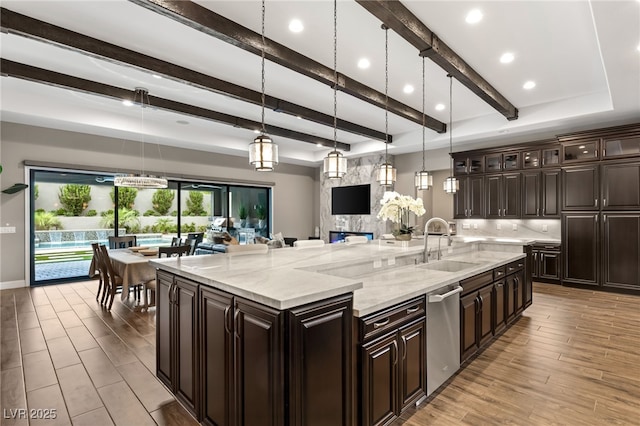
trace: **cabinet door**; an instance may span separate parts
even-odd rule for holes
[[[469,161],[468,173],[471,174],[483,173],[484,171],[484,156],[480,155],[478,156],[469,157],[468,161]]]
[[[460,298],[460,343],[461,356],[460,361],[461,363],[475,353],[478,347],[477,326],[477,316],[478,308],[477,291]]]
[[[156,370],[157,376],[169,389],[174,390],[172,382],[174,375],[172,371],[173,348],[170,331],[173,327],[171,322],[173,306],[172,300],[173,284],[173,275],[159,271],[157,272],[156,307]]]
[[[468,207],[467,217],[474,218],[484,218],[484,176],[472,176],[468,178],[467,187],[467,209]]]
[[[498,153],[499,154],[489,154],[485,156],[485,171],[488,173],[494,173],[502,171],[503,167],[503,163],[502,154]]]
[[[519,153],[517,152],[514,152],[510,153],[505,153],[503,156],[503,168],[505,171],[514,170],[519,170],[520,168]]]
[[[426,331],[424,317],[414,323],[404,326],[399,331],[399,348],[400,356],[399,367],[399,382],[398,386],[399,390],[400,404],[401,411],[410,406],[426,394]]]
[[[640,290],[640,214],[635,213],[631,214],[609,214],[603,215],[604,273],[603,285],[614,287]]]
[[[485,198],[486,218],[500,218],[502,210],[502,175],[485,176]]]
[[[602,187],[603,209],[610,210],[640,210],[640,163],[629,163],[625,164],[608,164],[602,166]]]
[[[515,274],[510,274],[505,279],[505,313],[507,325],[515,319],[516,313],[516,304],[515,300],[516,294],[516,285]]]
[[[539,262],[540,264],[539,257],[539,251],[537,250],[533,250],[532,255],[532,268],[531,270],[532,278],[539,278],[539,271],[540,267]]]
[[[492,338],[494,329],[492,322],[493,310],[494,312],[492,295],[493,291],[493,285],[489,285],[480,289],[478,293],[478,300],[480,305],[479,309],[478,328],[478,345],[480,346]]]
[[[351,344],[353,315],[352,310],[352,296],[348,295],[296,308],[289,312],[289,334],[290,338],[289,359],[289,413],[290,425],[305,425],[309,426],[336,425],[346,426],[352,424],[351,395],[352,395]]]
[[[237,298],[235,303],[234,324],[236,335],[235,357],[236,409],[237,419],[235,424],[246,425],[275,426],[284,424],[284,369],[283,362],[284,344],[282,340],[283,332],[283,321],[281,312],[250,301]]]
[[[585,140],[568,143],[564,143],[562,147],[563,153],[563,163],[570,163],[584,161],[593,161],[599,159],[599,139],[593,139],[589,140]]]
[[[589,213],[577,214],[563,214],[562,223],[563,260],[562,275],[562,281],[567,282],[581,284],[598,285],[599,262],[598,217],[598,213]]]
[[[599,189],[599,177],[597,164],[590,166],[566,168],[562,169],[563,201],[563,210],[598,210]]]
[[[230,326],[232,317],[233,299],[230,295],[201,285],[200,296],[200,321],[202,357],[202,369],[200,375],[203,381],[201,401],[202,423],[209,425],[235,425],[233,415],[235,402],[233,387],[233,333]]]
[[[521,152],[522,162],[522,168],[525,169],[539,168],[541,164],[541,159],[540,150],[532,150],[526,151]]]
[[[521,202],[520,191],[520,173],[503,174],[503,198],[501,216],[505,218],[520,218],[520,206]]]
[[[494,312],[493,319],[493,323],[494,331],[496,335],[506,328],[505,303],[505,283],[504,279],[494,282],[493,289],[493,308]]]
[[[545,170],[541,172],[542,181],[541,194],[541,212],[540,216],[546,218],[560,218],[560,170]]]
[[[534,218],[539,216],[540,212],[541,189],[540,184],[540,172],[522,172],[522,218]]]
[[[524,270],[521,270],[514,274],[515,285],[514,300],[514,310],[516,315],[520,314],[523,310],[524,304],[524,294],[525,285]]]
[[[468,172],[468,160],[466,156],[457,156],[453,158],[454,170],[454,175],[458,176],[461,175],[466,175]]]
[[[362,377],[361,381],[362,425],[366,426],[387,424],[398,416],[398,381],[397,372],[398,354],[397,333],[395,332],[373,341],[362,346],[361,359]]]
[[[540,266],[539,277],[543,279],[552,280],[560,280],[560,253],[556,251],[539,251],[539,264]]]
[[[467,177],[458,178],[459,184],[459,190],[453,195],[454,203],[454,218],[464,218],[468,217],[468,185],[469,181]]]
[[[199,398],[198,353],[197,299],[198,285],[176,276],[174,296],[175,305],[174,316],[174,325],[175,335],[174,342],[176,346],[175,352],[176,374],[174,381],[176,395],[191,412],[196,413],[199,406]]]

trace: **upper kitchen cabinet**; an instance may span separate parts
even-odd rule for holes
[[[640,134],[625,136],[604,138],[602,144],[602,155],[604,159],[613,158],[632,156],[640,156]]]
[[[528,171],[522,173],[522,203],[521,218],[560,218],[560,170],[544,170],[542,171]]]
[[[485,176],[485,194],[486,218],[520,218],[520,173],[504,173],[504,174]]]
[[[461,154],[457,154],[453,156],[454,164],[454,175],[477,174],[484,172],[484,155],[474,155],[470,156],[466,153]]]
[[[602,208],[605,210],[640,210],[640,162],[626,163],[602,164]]]
[[[541,153],[542,161],[542,167],[556,167],[560,165],[561,162],[560,145],[554,146],[542,149],[542,155]]]
[[[460,186],[459,190],[454,195],[454,218],[458,219],[465,218],[484,218],[484,176],[470,176],[459,178]]]
[[[504,171],[508,171],[519,170],[520,166],[519,160],[520,156],[519,152],[509,152],[505,153],[497,153],[489,154],[485,155],[485,173],[492,173]]]
[[[562,210],[595,210],[599,209],[599,165],[584,165],[586,166],[566,167],[562,169]]]
[[[562,144],[562,160],[563,164],[569,164],[579,162],[599,160],[599,139],[592,139],[590,140],[583,140]]]
[[[539,168],[541,164],[541,152],[538,148],[537,150],[527,150],[521,152],[522,162],[522,169],[532,169]]]

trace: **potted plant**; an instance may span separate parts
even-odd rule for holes
[[[258,220],[258,228],[260,229],[265,228],[266,210],[265,206],[259,204],[255,206],[255,211],[256,217]]]
[[[240,205],[239,209],[238,210],[238,215],[240,219],[241,228],[245,228],[246,226],[247,219],[248,215],[248,211],[245,205]]]

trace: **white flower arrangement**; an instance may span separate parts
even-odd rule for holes
[[[400,229],[394,232],[394,234],[413,234],[413,227],[409,226],[409,213],[413,213],[418,217],[426,213],[422,199],[420,198],[415,199],[407,195],[402,195],[396,192],[385,192],[380,203],[382,207],[376,216],[380,219],[387,220],[400,224]]]

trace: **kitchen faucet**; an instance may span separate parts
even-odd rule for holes
[[[449,226],[448,222],[441,218],[437,217],[433,217],[426,222],[424,230],[424,240],[423,259],[424,263],[428,263],[429,261],[428,238],[429,234],[428,229],[429,225],[433,222],[439,222],[444,225],[446,230],[446,234],[445,234],[448,238],[448,246],[451,246],[452,241],[450,233]],[[438,247],[437,260],[441,260],[440,239],[443,235],[441,234],[438,239]]]

